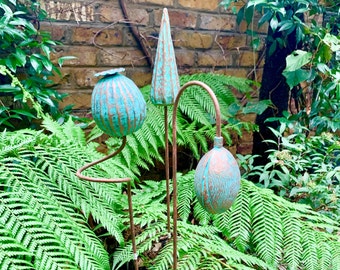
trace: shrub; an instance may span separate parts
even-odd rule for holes
[[[1,39],[0,48],[0,65],[6,66],[11,73],[20,79],[22,85],[42,107],[44,111],[49,113],[55,117],[58,117],[58,103],[64,96],[51,87],[52,83],[49,77],[55,74],[60,74],[60,70],[51,60],[51,54],[58,43],[51,39],[50,34],[39,29],[39,21],[46,16],[45,12],[40,9],[37,1],[32,1],[30,6],[25,5],[15,0],[5,0],[0,2],[0,35]],[[37,116],[36,112],[32,107],[32,103],[26,101],[20,87],[12,84],[12,79],[9,72],[0,74],[0,130],[6,128],[13,129],[31,126],[33,125],[33,121]],[[58,64],[62,64],[64,58],[60,58]]]

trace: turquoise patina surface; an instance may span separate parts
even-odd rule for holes
[[[231,153],[223,147],[223,137],[215,137],[214,144],[214,148],[204,155],[197,166],[195,174],[195,182],[194,184],[197,197],[201,205],[209,212],[214,214],[223,212],[229,209],[236,198],[240,187],[240,178],[241,180],[240,171],[237,162]]]
[[[153,74],[151,88],[151,100],[153,104],[160,105],[164,105],[164,106],[173,104],[174,102],[180,87],[179,84],[179,80],[175,56],[173,44],[171,36],[171,32],[169,19],[168,12],[166,8],[164,8],[162,18],[160,31],[155,60],[155,65],[153,70]]]
[[[110,70],[96,74],[96,76],[103,76],[95,86],[92,95],[91,105],[93,118],[100,129],[105,133],[111,136],[118,137],[122,137],[134,132],[141,128],[146,116],[146,103],[139,89],[132,80],[121,74],[119,72],[124,71],[124,68]]]

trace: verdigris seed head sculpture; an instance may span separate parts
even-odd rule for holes
[[[168,12],[166,8],[164,8],[162,18],[158,42],[155,60],[155,65],[153,70],[153,74],[151,88],[151,94],[150,94],[152,103],[156,105],[164,105],[164,106],[173,104],[174,102],[180,87],[175,55],[174,50],[173,44],[171,36],[171,31],[169,19]]]
[[[122,144],[116,151],[100,159],[87,164],[77,170],[76,175],[81,179],[93,182],[110,183],[118,183],[127,182],[127,190],[129,210],[131,237],[135,270],[138,270],[138,259],[137,248],[135,240],[131,186],[131,178],[99,178],[87,176],[82,174],[83,171],[89,168],[107,160],[117,155],[122,151],[126,144],[126,135],[130,134],[141,128],[146,116],[146,103],[143,96],[138,88],[133,81],[119,73],[124,71],[124,68],[119,68],[106,71],[96,74],[96,76],[103,76],[94,87],[91,104],[93,117],[98,127],[105,133],[111,136],[122,137]]]
[[[137,131],[142,125],[146,116],[146,103],[143,96],[138,88],[133,81],[120,73],[124,71],[124,68],[118,68],[95,74],[98,76],[103,76],[95,86],[92,95],[92,113],[94,120],[100,129],[105,133],[111,136],[118,137],[122,137]]]
[[[223,147],[223,137],[215,137],[214,142],[214,148],[204,155],[199,162],[195,172],[195,180],[194,185],[197,198],[201,205],[209,212],[215,214],[224,212],[230,208],[237,196],[240,186],[240,178],[241,180],[240,171],[237,162],[231,153]]]

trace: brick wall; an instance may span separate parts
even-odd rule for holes
[[[40,0],[42,6],[47,12],[51,20],[41,23],[44,29],[51,31],[53,39],[61,41],[64,45],[58,49],[57,57],[68,55],[76,56],[76,59],[65,62],[62,72],[64,76],[55,79],[59,91],[70,93],[69,97],[65,100],[65,104],[73,103],[78,111],[88,111],[93,87],[97,80],[94,74],[98,72],[116,67],[125,67],[127,76],[133,80],[139,87],[151,83],[152,70],[143,52],[138,45],[122,13],[118,0]],[[126,7],[131,24],[137,27],[140,36],[153,58],[156,50],[158,34],[163,7],[168,8],[179,74],[185,74],[199,72],[215,72],[245,77],[253,70],[254,66],[259,57],[259,52],[253,52],[250,48],[250,38],[245,33],[246,28],[244,24],[237,25],[236,16],[229,10],[225,10],[219,5],[220,0],[125,0]]]

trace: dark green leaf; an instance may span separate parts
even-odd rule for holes
[[[280,27],[278,31],[281,32],[279,31],[283,31],[291,28],[294,27],[294,23],[291,21],[285,21],[282,23],[280,23]]]
[[[246,6],[242,6],[237,14],[236,21],[239,26],[242,21],[244,17],[245,7]]]
[[[307,80],[310,76],[310,72],[306,70],[300,69],[293,71],[284,71],[283,74],[286,78],[286,81],[290,88],[291,89],[295,86],[296,86],[300,83]]]
[[[11,111],[16,113],[22,115],[26,116],[30,118],[36,118],[36,116],[29,112],[29,111],[21,109],[15,109],[11,110]]]
[[[259,27],[263,25],[263,24],[271,19],[273,15],[273,11],[269,9],[265,12],[265,13],[260,19],[258,22]]]
[[[252,113],[261,114],[272,104],[270,100],[260,100],[262,101],[254,102],[248,102],[246,106],[242,109],[243,113],[247,114]]]

